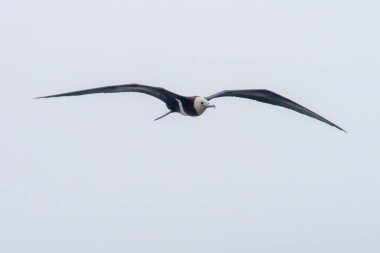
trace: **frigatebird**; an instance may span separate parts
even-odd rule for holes
[[[172,113],[176,112],[186,116],[200,116],[206,109],[211,107],[215,108],[215,105],[211,105],[209,101],[216,98],[225,97],[235,97],[244,98],[279,106],[292,110],[316,119],[336,128],[345,132],[345,130],[328,120],[314,112],[287,98],[266,89],[254,89],[232,90],[224,90],[207,97],[195,96],[182,96],[160,87],[137,84],[126,84],[122,85],[118,85],[101,87],[70,92],[53,95],[38,97],[36,98],[46,98],[68,96],[74,96],[98,93],[109,93],[132,92],[144,93],[155,97],[163,101],[169,110],[170,111],[154,120],[158,120]]]

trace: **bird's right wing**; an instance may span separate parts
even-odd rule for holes
[[[171,105],[175,104],[176,102],[175,98],[182,97],[179,95],[174,93],[167,90],[163,88],[144,85],[136,84],[125,84],[123,85],[108,86],[102,87],[89,89],[70,92],[47,96],[37,97],[37,99],[42,98],[47,98],[67,96],[76,96],[89,94],[100,93],[112,93],[129,92],[133,92],[144,93],[155,97],[161,100],[166,103],[170,110]]]
[[[328,120],[314,112],[287,98],[268,90],[260,89],[255,89],[251,90],[228,90],[222,91],[213,95],[205,98],[209,100],[220,97],[224,97],[228,96],[244,98],[254,100],[261,102],[279,106],[289,109],[308,116],[314,118],[327,124],[337,128],[345,132],[345,130]]]

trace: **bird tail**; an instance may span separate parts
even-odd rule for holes
[[[156,121],[168,115],[174,111],[169,111],[169,112],[153,120]]]

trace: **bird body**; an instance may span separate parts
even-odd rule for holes
[[[176,112],[186,116],[199,116],[203,114],[205,110],[212,107],[215,108],[215,105],[211,105],[209,101],[216,98],[225,97],[235,97],[244,98],[283,107],[300,113],[316,119],[344,131],[346,131],[335,124],[312,111],[287,98],[268,90],[262,89],[234,90],[225,90],[207,97],[195,96],[186,97],[177,94],[160,87],[137,84],[126,84],[122,85],[108,86],[103,87],[76,91],[40,97],[37,98],[46,98],[68,96],[74,96],[98,93],[136,92],[143,93],[153,96],[163,101],[169,110],[169,112],[155,119],[156,120],[160,119],[172,113]]]
[[[197,96],[193,96],[191,97],[182,97],[182,99],[176,99],[178,106],[179,109],[176,111],[185,116],[199,116],[204,113],[207,108],[212,107],[216,107],[213,105],[209,105],[209,104],[208,100],[202,97]]]

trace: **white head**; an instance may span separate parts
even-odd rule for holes
[[[193,106],[198,115],[201,115],[207,108],[211,107],[215,108],[215,105],[210,105],[209,101],[206,99],[202,97],[196,97],[194,101],[194,105]]]

